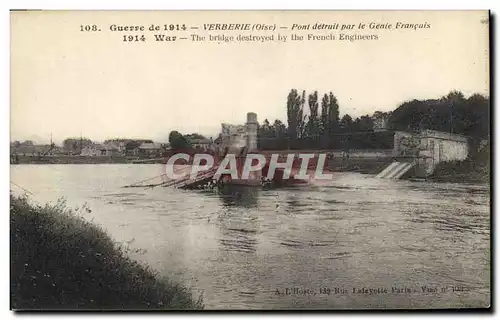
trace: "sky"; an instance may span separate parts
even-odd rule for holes
[[[116,137],[146,138],[167,142],[171,129],[185,134],[195,132],[214,137],[220,132],[221,123],[244,124],[247,112],[257,112],[258,121],[279,119],[286,123],[286,96],[292,88],[310,93],[316,89],[320,95],[332,91],[338,100],[341,115],[348,113],[354,117],[379,111],[392,111],[405,100],[438,98],[453,90],[461,90],[467,97],[476,92],[489,96],[489,64],[488,25],[481,22],[488,18],[487,11],[437,12],[354,12],[350,11],[296,12],[147,12],[69,12],[11,12],[11,141],[31,139],[39,143],[49,142],[51,135],[57,143],[68,137],[87,137],[99,141]],[[289,27],[294,23],[306,24],[325,23],[331,24],[388,23],[428,23],[431,28],[419,30],[378,30],[370,29],[347,31],[296,31],[299,35],[339,33],[378,35],[378,41],[288,41],[284,43],[227,43],[179,41],[171,43],[154,41],[152,32],[142,32],[148,39],[144,42],[122,42],[122,36],[128,32],[109,31],[111,25],[144,25],[147,29],[151,24],[182,23],[200,28],[186,31],[186,37],[193,33],[208,36],[202,29],[204,23],[263,23]],[[101,32],[81,32],[80,25],[99,25]],[[293,31],[280,29],[275,32],[290,36]],[[211,34],[224,34],[222,30]],[[233,31],[234,36],[243,32]]]

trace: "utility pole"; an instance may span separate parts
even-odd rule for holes
[[[50,134],[50,142],[49,151],[48,149],[47,153],[51,153],[53,151],[54,147],[52,136],[52,131]]]

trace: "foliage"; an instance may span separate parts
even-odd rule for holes
[[[353,122],[352,118],[349,114],[345,114],[342,118],[340,122],[340,126],[341,132],[351,132],[351,131],[353,127]]]
[[[320,117],[319,119],[318,110],[319,105],[318,102],[318,92],[314,90],[314,93],[310,94],[308,98],[308,103],[310,112],[309,117],[309,119],[306,126],[306,131],[308,136],[313,136],[321,134]]]
[[[326,94],[323,96],[322,103],[321,119],[322,127],[322,134],[327,135],[339,132],[340,127],[339,120],[339,107],[337,99],[331,91],[328,95]]]
[[[416,130],[429,129],[455,133],[485,139],[489,138],[489,115],[490,103],[489,98],[483,96],[479,94],[475,94],[466,99],[462,93],[454,91],[440,99],[418,100],[407,101],[401,104],[392,114],[389,120],[389,127],[396,130]]]
[[[54,205],[39,206],[30,204],[26,198],[15,197],[11,196],[10,216],[11,258],[11,308],[16,309],[149,309],[201,309],[201,301],[194,301],[187,289],[161,277],[150,268],[130,259],[126,254],[127,249],[114,243],[103,229],[83,219],[80,214],[89,209],[84,206],[81,211],[67,209],[63,200]]]
[[[73,138],[68,138],[64,139],[63,143],[63,147],[66,152],[80,152],[84,147],[92,144],[94,142],[88,138],[83,137],[79,138],[71,137]]]
[[[191,145],[187,138],[177,131],[171,131],[169,135],[169,140],[170,146],[172,150],[177,150],[186,149],[191,147]]]
[[[283,137],[286,136],[287,132],[287,128],[285,124],[279,120],[275,120],[273,124],[272,125],[270,124],[268,119],[265,119],[262,125],[258,127],[259,136],[264,139],[269,138]]]
[[[360,131],[369,131],[373,130],[374,122],[374,118],[370,116],[366,115],[360,117],[355,119],[351,125],[351,131],[355,132]]]
[[[296,139],[302,137],[304,132],[305,124],[305,119],[303,107],[305,103],[305,92],[304,90],[301,96],[296,89],[292,89],[288,95],[287,100],[287,110],[288,132],[288,136],[292,139]]]

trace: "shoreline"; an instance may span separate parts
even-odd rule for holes
[[[188,288],[160,276],[155,270],[128,257],[127,253],[130,248],[119,245],[109,236],[103,228],[84,219],[79,211],[68,209],[63,202],[42,206],[30,203],[26,197],[10,196],[10,251],[11,255],[10,270],[10,305],[12,310],[53,310],[62,308],[72,310],[81,308],[93,310],[140,309],[169,310],[195,310],[204,308],[200,299],[195,300]],[[83,206],[81,210],[89,210]]]

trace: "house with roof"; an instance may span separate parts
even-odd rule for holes
[[[154,142],[152,141],[147,141],[149,142],[144,142],[140,145],[137,148],[137,154],[140,155],[155,155],[160,153],[164,148],[161,143]]]
[[[104,148],[106,152],[106,155],[124,155],[126,150],[126,143],[123,141],[118,142],[116,141],[108,141],[103,144]]]

